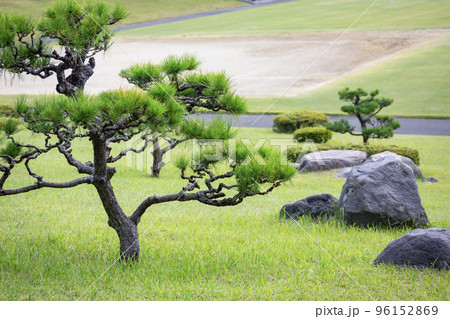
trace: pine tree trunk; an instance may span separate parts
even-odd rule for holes
[[[139,262],[139,253],[140,249],[139,244],[139,236],[138,232],[137,227],[132,221],[128,219],[123,223],[116,229],[120,242],[120,261],[132,261]]]
[[[158,178],[160,174],[161,169],[164,165],[165,164],[162,160],[163,156],[163,153],[160,147],[158,137],[155,137],[153,144],[153,151],[152,153],[153,157],[152,172],[152,176]]]
[[[91,76],[93,75],[95,66],[95,60],[92,56],[87,64],[80,61],[80,63],[72,68],[71,73],[67,78],[65,75],[65,68],[59,68],[57,72],[57,79],[58,83],[56,87],[56,91],[61,94],[71,97],[75,96],[78,91],[83,91],[86,83]]]
[[[120,243],[120,260],[125,261],[132,260],[138,262],[139,260],[139,238],[137,226],[130,218],[126,216],[117,201],[112,186],[109,181],[99,181],[94,183],[108,217],[108,225],[114,229],[115,229],[118,235]]]
[[[363,136],[363,143],[366,144],[368,143],[369,137],[370,136],[364,135]]]
[[[120,261],[132,260],[138,263],[139,259],[139,237],[137,227],[138,222],[133,222],[123,211],[117,200],[110,180],[115,172],[115,168],[107,167],[107,159],[109,152],[105,139],[100,136],[92,138],[94,153],[94,167],[95,171],[93,184],[95,187],[103,205],[104,209],[108,216],[108,225],[117,231],[120,242]]]
[[[363,139],[363,143],[366,144],[367,144],[369,139],[369,135],[368,135],[364,133],[367,127],[366,123],[368,122],[361,119],[363,118],[359,117],[357,118],[360,120],[361,126],[361,132]]]

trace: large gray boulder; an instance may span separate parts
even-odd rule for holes
[[[339,201],[339,209],[344,209],[344,220],[350,224],[371,225],[381,223],[388,223],[392,225],[404,223],[411,224],[418,226],[423,226],[429,223],[419,195],[417,183],[412,171],[408,166],[396,158],[390,157],[385,157],[377,161],[354,167],[348,176],[343,188]]]
[[[284,205],[281,209],[281,213],[285,216],[286,219],[296,218],[300,217],[304,215],[309,215],[314,218],[322,217],[323,218],[328,218],[334,215],[339,200],[330,194],[324,193],[318,195],[314,195],[292,203]]]
[[[377,257],[374,262],[376,264],[382,263],[400,265],[412,266],[420,268],[425,268],[429,267],[439,269],[450,270],[450,230],[446,229],[431,228],[429,229],[415,229],[388,244],[384,250]]]
[[[367,159],[364,163],[365,164],[377,161],[383,158],[388,156],[393,157],[399,160],[411,168],[414,174],[414,176],[419,177],[423,176],[423,175],[420,169],[410,158],[402,156],[392,152],[388,151],[385,151],[380,153],[374,154]]]
[[[367,157],[366,153],[362,151],[350,150],[330,150],[328,151],[323,151],[310,153],[303,156],[300,162],[299,172],[304,172],[321,171],[344,167],[359,165],[365,161]]]

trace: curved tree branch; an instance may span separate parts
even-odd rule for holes
[[[41,181],[37,181],[35,184],[17,189],[9,190],[0,189],[0,196],[13,195],[24,193],[34,190],[42,188],[56,188],[60,189],[67,188],[71,188],[83,184],[93,184],[93,176],[87,176],[67,182],[61,183],[56,183]]]

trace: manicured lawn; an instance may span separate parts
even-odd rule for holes
[[[142,35],[151,36],[204,35],[274,34],[281,33],[314,32],[344,30],[352,24],[369,6],[374,1],[347,0],[343,1],[315,0],[303,0],[289,3],[224,14],[197,19],[121,32],[121,36],[138,36]],[[424,0],[392,1],[384,0],[376,3],[351,29],[358,30],[390,30],[409,29],[446,28],[450,27],[450,3],[445,0],[428,1]]]
[[[338,197],[345,180],[337,179],[334,171],[300,175],[268,196],[251,198],[239,206],[228,208],[208,207],[195,202],[173,203],[155,206],[144,216],[140,226],[141,263],[135,267],[116,264],[108,268],[118,255],[118,240],[114,231],[107,226],[107,218],[93,187],[85,186],[67,190],[43,190],[0,199],[0,300],[72,300],[76,299],[105,300],[366,300],[449,300],[450,273],[431,270],[420,271],[413,269],[388,266],[375,266],[371,263],[390,241],[406,233],[408,229],[357,228],[345,226],[338,222],[315,223],[308,219],[302,219],[298,223],[279,221],[278,212],[282,205],[317,193],[328,192]],[[438,184],[418,183],[422,201],[433,227],[450,227],[448,215],[449,190],[450,137],[396,136],[390,140],[373,142],[409,146],[420,149],[421,168],[426,176],[433,176],[439,180]],[[129,213],[147,195],[178,192],[182,184],[173,167],[168,166],[163,169],[161,179],[155,180],[147,175],[123,164],[118,163],[118,173],[112,181],[123,208]],[[39,163],[38,171],[50,180],[62,180],[77,175],[62,162],[57,154],[47,154]],[[240,136],[253,139],[266,138],[291,138],[262,129],[241,129]],[[77,156],[87,161],[91,152],[87,144],[77,143],[75,147]],[[358,142],[354,138],[336,134],[333,139],[339,142]],[[18,177],[22,184],[26,178],[22,170]],[[35,139],[21,133],[23,140]]]
[[[344,87],[356,88],[360,87],[368,90],[379,89],[381,96],[389,97],[394,99],[394,103],[383,111],[383,114],[411,117],[450,117],[450,92],[448,88],[450,84],[450,38],[448,35],[425,47],[408,51],[376,65],[362,70],[331,83],[323,87],[292,98],[281,98],[274,104],[275,98],[249,98],[249,112],[271,112],[275,113],[302,110],[312,110],[330,114],[343,113],[339,108],[344,104],[338,98],[337,92]]]
[[[121,1],[126,7],[131,15],[122,23],[128,24],[167,18],[198,13],[211,11],[244,5],[244,3],[234,0],[204,0],[200,1],[192,0],[171,0],[169,6],[165,0],[129,0],[125,1]],[[0,0],[0,7],[5,11],[13,11],[25,13],[38,17],[41,12],[52,4],[56,0]],[[103,0],[104,2],[114,4],[117,0]]]

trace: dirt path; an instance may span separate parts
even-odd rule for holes
[[[127,82],[118,76],[119,71],[134,63],[152,62],[157,63],[170,54],[180,55],[186,52],[197,55],[203,62],[202,71],[217,71],[224,70],[233,77],[237,92],[246,96],[279,96],[307,69],[306,73],[284,96],[294,96],[318,87],[363,68],[380,62],[398,53],[427,43],[449,32],[449,30],[412,30],[404,31],[349,32],[321,57],[313,67],[309,68],[310,64],[339,37],[340,33],[315,33],[271,36],[207,37],[198,37],[131,39],[118,39],[116,44],[106,54],[96,57],[97,65],[94,76],[87,83],[87,93],[93,93],[128,86]],[[0,94],[30,94],[55,93],[56,80],[53,76],[45,81],[24,75],[23,80],[13,86],[2,80],[0,84]]]

